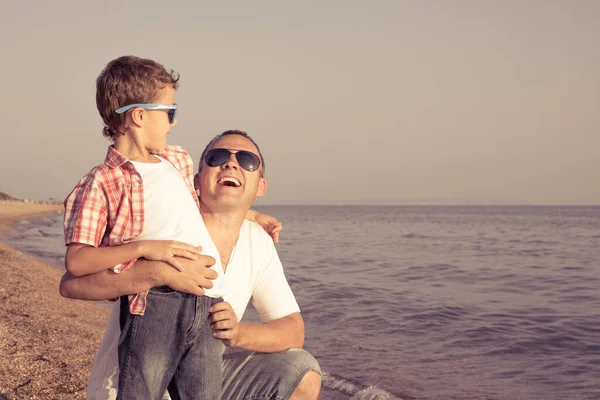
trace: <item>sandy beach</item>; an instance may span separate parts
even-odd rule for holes
[[[62,274],[60,270],[28,257],[4,243],[0,242],[0,336],[0,400],[13,399],[85,399],[87,382],[95,354],[110,311],[93,303],[64,299],[59,295],[58,286]],[[0,231],[10,229],[11,223],[18,219],[62,211],[62,205],[26,203],[18,201],[0,201]]]

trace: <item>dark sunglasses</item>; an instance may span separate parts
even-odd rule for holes
[[[131,109],[136,108],[140,108],[148,110],[162,110],[167,111],[168,116],[170,124],[173,124],[175,120],[177,112],[177,104],[161,104],[151,103],[149,104],[133,104],[119,108],[119,109],[115,110],[116,114],[121,114]]]
[[[210,167],[217,167],[222,165],[229,160],[232,153],[235,157],[239,165],[246,171],[253,172],[259,169],[261,162],[259,157],[255,154],[249,151],[241,150],[234,152],[224,148],[214,148],[207,152],[204,158],[204,162]]]

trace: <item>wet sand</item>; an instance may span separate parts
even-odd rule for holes
[[[87,382],[94,358],[107,322],[109,310],[93,303],[64,299],[59,295],[58,286],[62,273],[55,268],[26,256],[4,243],[0,243],[0,400],[15,399],[85,399]],[[7,201],[0,201],[0,231],[10,229],[11,222],[18,219],[62,211],[62,205],[37,204]]]

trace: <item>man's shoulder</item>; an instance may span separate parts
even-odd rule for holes
[[[254,241],[258,241],[259,243],[263,243],[268,245],[272,245],[273,243],[271,236],[258,224],[252,221],[245,219],[243,225],[242,232]]]

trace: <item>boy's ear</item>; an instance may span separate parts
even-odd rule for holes
[[[261,196],[261,197],[265,195],[267,191],[267,182],[264,178],[260,178],[260,179],[257,192],[257,196]]]
[[[132,122],[135,126],[139,127],[143,125],[144,117],[144,110],[141,108],[134,108],[129,114],[130,118]]]

